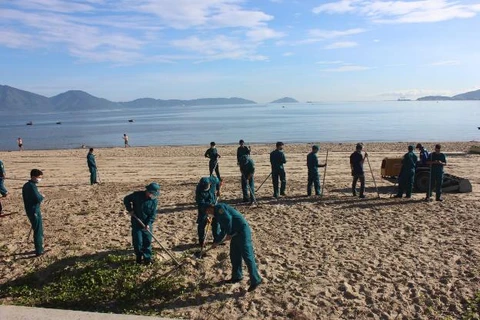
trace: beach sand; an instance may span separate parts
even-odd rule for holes
[[[351,197],[349,155],[354,149],[354,143],[320,144],[319,157],[323,163],[328,148],[329,160],[324,198],[305,197],[307,175],[306,160],[311,144],[286,145],[287,196],[277,201],[272,199],[272,187],[270,178],[256,195],[261,205],[257,208],[239,204],[241,197],[240,179],[235,154],[237,146],[216,146],[222,156],[219,166],[225,182],[222,197],[243,213],[251,226],[258,265],[264,283],[253,293],[244,294],[248,276],[243,283],[224,286],[207,286],[193,297],[180,298],[168,305],[160,315],[193,319],[338,319],[440,319],[448,315],[457,318],[463,311],[464,305],[480,288],[480,155],[462,154],[475,142],[442,143],[448,162],[446,172],[469,179],[474,192],[444,194],[445,202],[423,202],[425,194],[414,194],[412,199],[390,199],[393,185],[380,178],[380,165],[383,158],[404,155],[408,143],[369,143],[365,145],[381,196],[377,199],[371,175],[367,173],[367,199]],[[208,159],[202,157],[208,146],[183,146],[179,147],[156,147],[95,149],[96,159],[102,184],[90,187],[86,156],[88,150],[64,150],[0,152],[9,179],[4,182],[11,195],[4,203],[4,210],[12,214],[0,219],[0,285],[68,256],[80,256],[120,249],[131,249],[130,224],[122,203],[123,197],[153,181],[161,183],[160,212],[154,225],[154,234],[180,258],[182,250],[196,242],[196,208],[194,204],[195,187],[200,178],[208,174]],[[44,177],[38,188],[47,198],[42,206],[46,244],[51,251],[40,258],[23,259],[22,254],[33,250],[32,240],[25,242],[30,226],[24,212],[20,189],[33,168],[43,169]],[[216,283],[231,276],[227,245],[215,249],[201,262],[202,268],[187,267],[184,271],[187,281]],[[252,156],[256,164],[255,180],[257,188],[270,172],[269,153],[274,149],[273,145],[252,145]],[[433,150],[433,143],[425,143],[428,149]]]

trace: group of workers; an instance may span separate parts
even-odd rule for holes
[[[247,291],[253,291],[262,281],[257,269],[251,235],[251,229],[242,214],[228,204],[219,202],[223,182],[220,176],[219,162],[220,156],[214,142],[210,142],[210,147],[205,153],[205,157],[209,158],[209,176],[202,177],[196,187],[195,200],[198,207],[196,224],[197,223],[198,244],[204,249],[210,229],[212,234],[212,248],[230,240],[230,258],[232,266],[232,277],[225,283],[237,283],[243,279],[242,268],[242,260],[246,264],[250,277],[250,286]],[[152,225],[156,218],[160,185],[152,181],[143,191],[137,191],[125,196],[123,204],[131,216],[132,241],[137,263],[151,264],[152,260]],[[437,144],[434,153],[430,153],[419,143],[416,148],[420,150],[420,162],[414,152],[413,146],[408,146],[408,152],[402,157],[402,167],[398,180],[399,187],[396,197],[401,198],[405,192],[407,198],[411,198],[415,174],[416,166],[428,166],[430,170],[430,182],[426,199],[430,201],[433,186],[435,186],[437,201],[442,201],[443,168],[446,164],[446,156],[441,152],[441,146]],[[43,172],[34,168],[30,174],[30,179],[21,189],[26,213],[31,225],[36,256],[44,255],[43,238],[43,227],[40,206],[44,198],[38,191],[37,184],[42,180]],[[251,148],[245,145],[244,141],[240,139],[237,151],[237,164],[240,168],[243,202],[256,203],[254,179],[255,165],[251,155]],[[271,173],[273,188],[273,197],[285,196],[286,183],[284,143],[276,142],[276,148],[270,154]],[[365,198],[365,174],[363,165],[369,154],[363,151],[363,143],[357,143],[355,152],[350,155],[350,164],[352,177],[352,194],[357,197],[356,186],[360,179],[360,198]],[[309,197],[312,193],[312,184],[316,195],[322,195],[318,167],[326,167],[327,163],[320,164],[317,155],[319,147],[315,145],[307,156],[308,179],[306,192]],[[87,157],[87,163],[90,173],[90,184],[97,184],[98,180],[94,149],[90,147]],[[3,163],[0,160],[0,193],[3,198],[9,195],[3,183],[6,175]],[[3,208],[0,201],[0,216]]]

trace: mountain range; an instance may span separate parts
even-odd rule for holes
[[[298,103],[298,101],[290,97],[283,97],[285,98],[278,99],[271,102],[272,104],[275,103]]]
[[[93,96],[86,92],[77,90],[71,90],[49,98],[44,96],[5,85],[0,85],[0,112],[17,113],[38,113],[64,111],[103,110],[128,108],[149,107],[182,106],[219,105],[246,104],[256,104],[256,102],[237,97],[227,98],[207,98],[188,100],[183,100],[175,99],[165,100],[149,98],[143,98],[125,102],[113,102],[106,99]]]
[[[419,101],[429,101],[450,100],[480,100],[480,90],[475,90],[477,91],[472,91],[456,95],[451,97],[445,96],[427,96],[416,99]]]

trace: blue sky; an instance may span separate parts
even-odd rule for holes
[[[382,100],[438,94],[451,95],[480,88],[480,1],[431,0],[427,1],[385,1],[363,0],[319,1],[262,0],[258,1],[227,0],[2,0],[0,4],[0,83],[48,96],[52,96],[71,89],[84,90],[94,95],[116,101],[126,101],[141,97],[190,99],[204,97],[242,97],[264,103],[285,96],[290,96],[302,101]]]

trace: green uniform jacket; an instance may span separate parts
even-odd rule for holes
[[[205,153],[205,157],[209,158],[211,162],[215,162],[219,156],[216,148],[208,148]]]
[[[412,151],[405,154],[402,160],[402,170],[415,170],[418,159],[414,152]]]
[[[237,163],[240,163],[240,160],[242,156],[246,155],[250,155],[250,148],[246,146],[241,147],[240,145],[237,150]]]
[[[203,177],[198,185],[197,183],[195,200],[198,206],[202,206],[206,205],[215,204],[216,202],[216,195],[217,185],[221,184],[220,183],[220,181],[217,177],[213,176],[209,176],[211,177]],[[210,189],[206,191],[202,189],[202,184],[206,185],[206,184],[210,183]]]
[[[319,167],[317,153],[311,152],[307,155],[307,164],[308,172],[311,173],[318,173],[318,165]]]
[[[432,152],[429,156],[429,161],[434,161],[438,160],[445,164],[447,163],[446,158],[446,157],[443,153],[439,153]],[[444,171],[444,165],[434,164],[432,164],[432,173],[443,173]]]
[[[270,153],[270,164],[271,162],[272,171],[277,170],[283,170],[284,168],[283,164],[287,163],[286,162],[286,160],[284,152],[279,150],[275,150]]]
[[[4,165],[2,161],[0,161],[0,178],[3,178],[4,177],[6,173],[4,167]]]
[[[87,158],[87,164],[89,168],[96,168],[96,164],[95,157],[92,153],[88,153]]]
[[[215,208],[215,212],[214,217],[219,223],[221,227],[221,234],[218,239],[223,239],[226,235],[243,237],[245,233],[244,230],[245,228],[249,228],[249,226],[242,214],[229,205],[224,203],[219,203]]]
[[[138,191],[128,195],[124,199],[124,204],[127,211],[133,211],[136,216],[146,225],[151,225],[154,221],[156,217],[157,211],[158,200],[147,197],[145,191]],[[136,219],[132,217],[131,221],[133,226],[141,227]]]
[[[27,215],[33,215],[40,212],[40,205],[44,198],[38,191],[36,183],[31,180],[24,184],[22,189],[22,193],[25,209]]]
[[[255,167],[254,162],[252,159],[248,158],[246,163],[242,164],[240,164],[240,168],[243,175],[247,178],[251,175],[253,175],[255,171]]]

